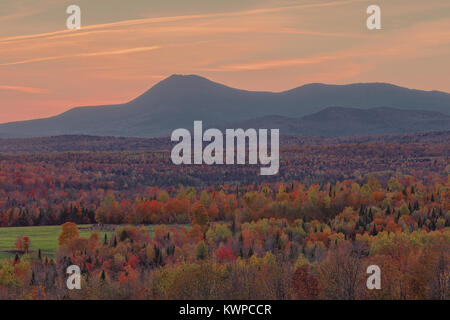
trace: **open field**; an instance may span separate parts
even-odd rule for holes
[[[15,242],[18,236],[26,236],[30,238],[31,245],[30,250],[32,250],[35,255],[40,248],[42,254],[53,258],[58,246],[58,237],[61,232],[61,226],[38,226],[34,227],[14,227],[0,228],[0,259],[11,257],[12,253],[6,251],[15,250]],[[79,228],[81,237],[88,237],[95,231],[83,230],[83,229],[92,225],[80,225]],[[100,237],[103,239],[105,232],[109,236],[111,232],[106,231],[104,232],[99,232]]]
[[[61,232],[61,226],[38,226],[34,227],[6,227],[0,228],[0,260],[10,258],[14,256],[14,253],[9,252],[15,250],[15,242],[18,236],[26,236],[30,238],[31,244],[30,250],[33,255],[37,255],[38,250],[40,249],[43,256],[54,257],[56,251],[58,247],[58,237]],[[102,242],[106,233],[109,240],[111,238],[113,231],[104,231],[86,230],[93,225],[79,225],[80,236],[88,238],[92,233],[97,232]],[[149,225],[144,228],[153,236],[156,225]]]

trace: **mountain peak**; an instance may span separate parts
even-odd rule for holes
[[[187,75],[179,74],[174,74],[166,78],[156,84],[143,94],[129,103],[133,104],[145,102],[146,103],[157,96],[159,100],[165,97],[170,100],[178,98],[186,98],[194,96],[213,95],[220,93],[225,94],[232,90],[238,91],[238,89],[233,89],[224,85],[214,82],[206,78],[196,75],[191,74]]]
[[[167,86],[187,86],[210,85],[216,85],[223,86],[219,84],[212,81],[208,79],[197,75],[191,74],[186,75],[182,74],[172,74],[172,75],[166,78],[155,85],[152,89],[156,87]]]
[[[201,79],[205,80],[210,81],[204,77],[198,75],[192,74],[173,74],[166,78],[167,81],[168,79],[175,80],[190,80],[197,79],[195,80]]]

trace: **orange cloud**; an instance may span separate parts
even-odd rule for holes
[[[246,63],[238,64],[231,64],[220,66],[216,68],[200,68],[200,70],[207,71],[226,72],[241,71],[262,70],[276,68],[288,67],[298,65],[311,64],[315,64],[320,63],[327,60],[335,59],[338,57],[330,56],[311,56],[313,57],[305,58],[283,59],[268,60],[264,61]]]
[[[306,4],[292,5],[277,7],[238,11],[234,12],[214,13],[205,14],[187,15],[174,16],[151,18],[124,20],[123,21],[85,26],[81,29],[77,31],[81,35],[87,31],[91,30],[115,27],[131,26],[144,24],[168,22],[173,22],[185,20],[204,19],[228,17],[234,17],[250,15],[256,15],[303,9],[312,8],[317,8],[338,6],[350,4],[358,2],[365,2],[368,0],[345,0],[341,1],[336,1],[320,3]],[[37,34],[25,35],[0,38],[0,43],[6,42],[42,38],[56,36],[56,35],[69,36],[73,36],[73,30],[59,30],[59,31]],[[100,31],[90,31],[91,34],[95,32],[102,32]]]
[[[127,49],[108,51],[99,52],[85,53],[68,55],[52,56],[37,58],[18,61],[5,63],[0,64],[0,66],[4,66],[24,64],[38,62],[56,60],[72,58],[85,57],[107,56],[108,55],[119,55],[133,53],[149,51],[159,49],[162,47],[158,46],[150,46],[148,47],[139,47]]]
[[[42,94],[46,94],[51,92],[51,91],[44,89],[29,87],[20,86],[0,85],[0,90],[11,91],[21,92],[23,93]]]
[[[325,62],[335,60],[376,57],[378,61],[384,59],[396,57],[398,58],[422,55],[430,48],[433,52],[437,52],[436,45],[442,45],[450,43],[450,21],[444,20],[438,20],[433,22],[421,23],[407,29],[399,30],[388,37],[378,36],[372,37],[373,41],[363,45],[349,49],[331,52],[324,54],[315,54],[307,57],[279,59],[268,59],[243,63],[236,63],[224,64],[213,67],[204,67],[197,69],[202,71],[219,72],[233,72],[263,70],[289,67],[303,65],[319,64]]]

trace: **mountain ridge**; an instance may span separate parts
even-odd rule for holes
[[[124,104],[98,106],[76,107],[54,117],[0,124],[0,137],[7,138],[50,136],[65,134],[83,134],[105,136],[151,137],[167,136],[176,128],[191,127],[194,120],[203,120],[206,126],[220,126],[226,123],[235,123],[275,114],[283,117],[298,118],[319,112],[331,106],[337,106],[366,109],[384,106],[399,109],[437,111],[450,116],[450,94],[438,91],[424,91],[406,88],[384,83],[362,83],[343,85],[333,85],[313,83],[280,92],[250,91],[233,88],[196,75],[173,75],[158,83],[142,94]]]
[[[379,107],[367,109],[363,109],[333,106],[324,109],[313,114],[307,115],[300,118],[293,118],[276,115],[271,115],[240,122],[227,124],[229,127],[246,129],[251,128],[279,128],[283,134],[305,136],[313,136],[336,137],[369,135],[392,134],[398,134],[416,132],[446,131],[450,130],[450,116],[438,112],[430,111],[399,109],[387,107]]]

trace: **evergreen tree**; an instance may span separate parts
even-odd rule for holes
[[[36,281],[35,280],[35,275],[34,271],[32,271],[31,280],[30,281],[30,285],[34,285]]]

